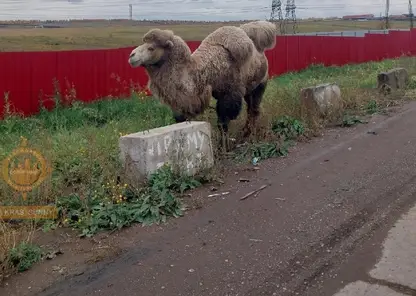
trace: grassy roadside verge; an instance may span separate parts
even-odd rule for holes
[[[116,230],[134,223],[150,224],[164,222],[170,217],[177,217],[183,215],[184,205],[181,200],[182,193],[210,180],[207,176],[192,178],[175,176],[167,166],[155,173],[148,184],[137,186],[130,184],[124,179],[118,159],[118,139],[120,135],[172,124],[173,120],[170,110],[154,99],[136,94],[122,100],[105,100],[86,105],[74,101],[71,107],[58,107],[50,112],[43,111],[37,116],[23,119],[11,113],[0,124],[0,159],[4,159],[19,143],[21,135],[27,138],[31,146],[42,152],[54,169],[51,180],[28,195],[28,202],[35,204],[56,203],[60,211],[60,219],[35,225],[19,221],[1,223],[0,234],[0,271],[4,276],[13,270],[22,271],[43,258],[43,251],[31,244],[30,236],[39,226],[46,230],[61,227],[76,228],[81,236],[90,236],[101,230]],[[379,112],[392,101],[376,95],[372,89],[376,84],[376,75],[380,72],[399,66],[405,66],[412,74],[416,69],[415,59],[404,58],[374,63],[340,67],[313,66],[299,73],[286,74],[271,81],[265,94],[260,132],[253,142],[236,151],[235,156],[243,161],[252,161],[286,154],[288,141],[295,141],[297,137],[312,131],[302,119],[300,112],[299,92],[301,88],[327,82],[335,82],[340,86],[346,109],[345,116],[339,124],[350,125],[359,122],[358,115]],[[3,204],[17,204],[16,194],[1,180],[0,193]],[[245,122],[245,110],[238,120],[232,123],[232,134],[236,135]],[[210,121],[215,128],[216,116],[211,110],[199,118]]]

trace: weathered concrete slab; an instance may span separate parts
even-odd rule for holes
[[[416,207],[413,207],[410,211],[401,218],[389,232],[388,236],[383,246],[383,254],[381,259],[370,272],[369,274],[374,278],[396,283],[416,289]]]
[[[128,176],[134,180],[143,180],[159,168],[165,163],[169,163],[175,171],[191,175],[195,174],[204,169],[212,167],[213,163],[213,152],[211,138],[211,126],[208,122],[193,121],[175,124],[146,131],[127,135],[120,137],[119,144],[121,160]]]
[[[409,82],[409,76],[408,71],[404,68],[395,68],[385,72],[383,72],[379,73],[377,77],[378,89],[386,93],[390,93],[393,90],[400,90],[405,89]]]
[[[311,87],[303,88],[301,91],[301,105],[302,113],[308,117],[317,116],[321,118],[336,117],[342,114],[343,105],[340,88],[337,84],[331,83],[327,83]]]
[[[362,281],[358,281],[347,285],[341,290],[333,296],[404,296],[405,294],[398,293],[392,290],[387,287],[377,285],[373,285]]]

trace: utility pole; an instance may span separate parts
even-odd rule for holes
[[[276,20],[276,13],[279,24],[280,33],[283,35],[285,33],[284,22],[281,7],[282,5],[281,0],[272,0],[272,9],[270,17],[270,21],[272,21],[272,22]]]
[[[297,31],[298,25],[297,27],[296,10],[295,0],[287,0],[286,6],[285,8],[286,12],[285,19],[285,27],[290,18],[293,26],[293,33],[294,35]]]
[[[389,8],[390,0],[386,0],[386,5],[385,20],[385,28],[388,29],[390,28],[389,19]]]
[[[133,17],[132,18],[133,10],[133,5],[131,4],[129,4],[129,17],[131,21]]]
[[[413,19],[413,13],[412,4],[412,0],[409,0],[408,5],[409,14],[410,22],[410,27],[412,30],[414,26]]]

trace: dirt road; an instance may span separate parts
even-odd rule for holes
[[[335,129],[311,143],[298,145],[288,158],[265,161],[258,172],[241,172],[231,176],[221,191],[231,191],[229,195],[205,204],[203,208],[171,222],[162,230],[150,232],[140,231],[128,238],[133,247],[113,261],[96,264],[79,276],[72,276],[35,295],[98,295],[183,296],[232,295],[236,296],[291,295],[331,296],[350,283],[361,281],[349,295],[347,287],[343,295],[364,296],[365,282],[387,287],[401,295],[416,295],[416,288],[405,282],[396,282],[373,276],[367,274],[381,258],[384,240],[395,222],[416,203],[416,103],[409,103],[399,112],[388,118],[382,116],[354,129]],[[271,184],[256,196],[239,200],[248,192],[265,184]],[[407,273],[407,278],[416,282],[416,269],[405,271],[396,268],[395,273]],[[247,177],[251,182],[237,183],[240,176]],[[400,256],[406,258],[406,248],[402,246]],[[416,248],[416,236],[408,243]],[[394,243],[390,243],[390,249],[395,249]],[[370,295],[390,295],[386,293]]]

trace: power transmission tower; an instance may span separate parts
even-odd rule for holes
[[[297,24],[296,13],[296,9],[295,0],[287,0],[286,6],[285,11],[286,9],[285,21],[286,25],[290,18],[293,26],[293,34],[295,34],[296,33],[298,28]]]
[[[291,16],[293,23],[293,34],[296,34],[298,31],[298,26],[296,14],[296,9],[295,0],[293,0],[292,3],[292,7]]]
[[[270,17],[270,19],[272,22],[276,20],[276,13],[277,15],[277,16],[279,24],[280,33],[283,34],[285,33],[284,21],[283,18],[281,6],[282,6],[281,0],[272,0],[272,9]]]
[[[385,20],[385,29],[389,29],[390,28],[389,19],[389,8],[390,0],[386,0],[386,5]]]
[[[413,22],[413,13],[412,4],[412,0],[409,0],[408,5],[409,14],[410,22],[410,27],[412,30],[414,25]]]
[[[132,4],[129,4],[129,16],[130,20],[132,20],[133,6]]]

